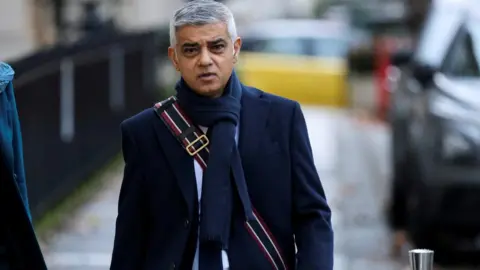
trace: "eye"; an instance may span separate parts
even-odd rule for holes
[[[197,48],[192,47],[190,48],[185,48],[183,49],[183,53],[189,55],[193,54],[197,52]]]
[[[217,44],[212,46],[212,50],[218,52],[222,51],[225,47],[225,45],[223,44]]]

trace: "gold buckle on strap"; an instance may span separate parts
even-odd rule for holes
[[[209,140],[208,137],[204,134],[202,134],[193,141],[186,146],[186,150],[190,156],[194,156],[197,154],[209,144]],[[205,142],[197,149],[196,150],[194,146],[194,145],[200,141]],[[189,148],[191,148],[195,149],[193,152],[191,149]]]

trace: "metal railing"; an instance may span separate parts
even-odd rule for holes
[[[31,211],[34,218],[40,217],[71,193],[96,170],[103,166],[121,150],[121,139],[119,125],[122,120],[152,105],[162,94],[162,90],[157,87],[155,80],[157,53],[168,40],[165,30],[139,33],[113,33],[67,45],[62,45],[30,55],[10,63],[16,72],[14,84],[23,137],[25,166],[26,170]]]

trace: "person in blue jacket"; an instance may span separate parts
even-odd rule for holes
[[[13,85],[14,71],[7,63],[0,62],[0,218],[0,252],[0,270],[32,269],[39,270],[47,269],[31,222],[27,192],[23,159],[23,151],[21,131],[14,93]]]

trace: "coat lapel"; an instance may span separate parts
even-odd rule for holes
[[[155,118],[153,125],[158,141],[167,158],[168,162],[174,173],[178,184],[186,202],[190,216],[192,215],[195,208],[195,198],[197,198],[195,175],[193,163],[193,158],[189,156],[180,144],[170,132],[161,119],[157,117],[152,109]],[[261,92],[256,92],[245,87],[243,87],[241,119],[240,120],[239,148],[242,158],[253,157],[255,154],[261,139],[266,131],[267,122],[269,111],[269,101],[261,98]]]
[[[185,150],[171,133],[160,118],[153,112],[155,119],[153,124],[158,141],[176,178],[177,178],[177,182],[187,204],[189,214],[193,215],[195,205],[195,201],[197,197],[196,193],[197,193],[193,158],[187,154]]]
[[[247,87],[243,86],[242,105],[240,124],[240,131],[239,150],[242,158],[246,158],[255,156],[256,151],[259,147],[260,140],[265,136],[267,121],[269,113],[269,101],[261,97],[261,92],[255,92]]]

